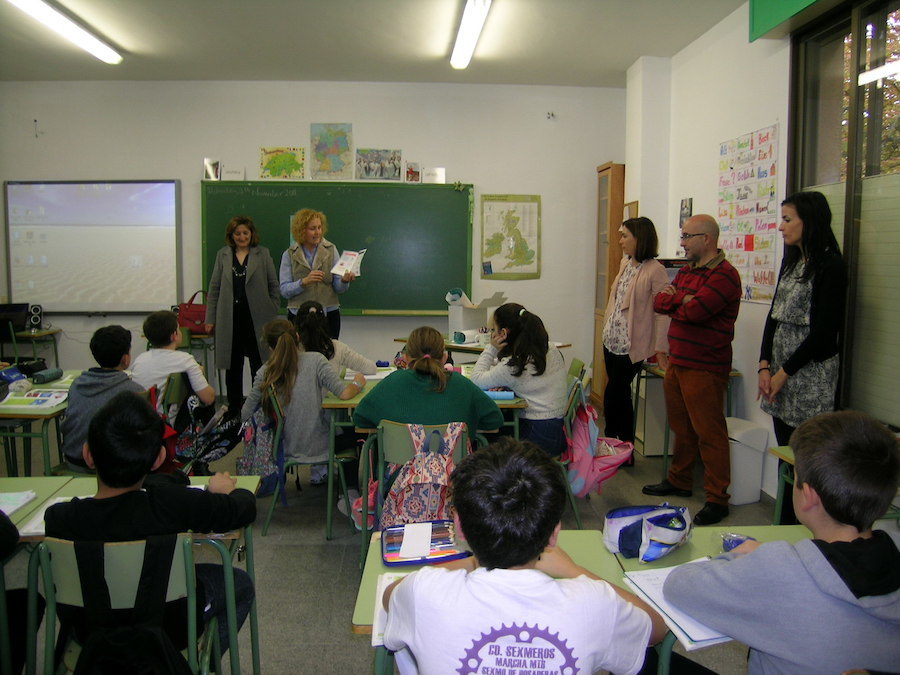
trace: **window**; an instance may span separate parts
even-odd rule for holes
[[[900,0],[866,0],[794,35],[795,88],[792,99],[794,144],[793,185],[819,191],[827,196],[834,215],[834,229],[849,269],[849,286],[839,402],[841,407],[862,409],[896,427],[900,427],[900,389],[892,375],[900,349],[900,314],[895,310],[900,289],[900,74]]]

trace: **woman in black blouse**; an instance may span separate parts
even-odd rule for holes
[[[760,355],[758,379],[761,408],[772,416],[777,445],[788,445],[791,434],[799,424],[816,415],[833,410],[839,370],[839,351],[846,292],[846,273],[839,247],[831,227],[832,214],[824,195],[818,192],[799,192],[782,201],[782,222],[779,228],[783,235],[785,251],[773,302],[765,324]],[[790,521],[793,511],[788,498],[781,522]]]
[[[268,249],[259,245],[259,237],[252,219],[246,216],[236,216],[227,224],[225,238],[227,245],[218,251],[210,280],[207,302],[206,329],[210,334],[215,330],[216,367],[226,369],[226,384],[229,414],[237,414],[241,410],[244,357],[250,359],[251,381],[269,352],[259,339],[261,327],[276,317],[280,302],[279,284],[272,259]]]

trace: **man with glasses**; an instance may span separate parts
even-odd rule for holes
[[[667,478],[658,484],[643,486],[644,494],[659,496],[673,495],[687,497],[691,495],[693,468],[698,452],[704,464],[705,507],[693,518],[696,525],[712,525],[728,515],[728,487],[730,483],[730,450],[723,405],[732,359],[732,344],[741,295],[740,275],[717,247],[719,231],[715,218],[702,213],[685,221],[681,239],[689,263],[678,272],[672,284],[664,288],[654,299],[654,311],[672,317],[668,334],[670,352],[664,383],[664,390],[669,423],[676,436],[673,455]]]

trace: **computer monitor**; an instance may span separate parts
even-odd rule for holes
[[[8,324],[11,323],[14,331],[23,331],[27,329],[27,325],[29,312],[29,303],[9,303],[7,304],[0,304],[0,325],[5,330]]]

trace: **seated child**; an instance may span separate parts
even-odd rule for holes
[[[389,375],[362,399],[353,416],[354,425],[361,428],[375,428],[383,420],[430,425],[445,424],[451,422],[465,422],[468,427],[469,438],[473,439],[476,431],[491,431],[499,429],[503,422],[503,416],[496,403],[474,384],[461,374],[445,371],[444,366],[447,359],[443,337],[435,328],[425,326],[413,330],[406,343],[406,357],[407,369],[394,372]]]
[[[322,407],[322,391],[327,389],[343,400],[355,397],[367,383],[364,376],[357,373],[353,382],[346,382],[340,378],[321,353],[303,351],[295,326],[286,319],[276,319],[263,326],[263,338],[272,350],[270,357],[257,373],[253,386],[241,410],[241,419],[247,421],[261,404],[267,414],[272,415],[268,394],[269,386],[274,387],[286,419],[283,442],[285,457],[312,464],[327,463],[329,451],[329,419]]]
[[[23,588],[7,589],[5,593],[6,610],[8,619],[10,645],[10,661],[13,673],[22,673],[26,660],[27,626],[27,590]],[[19,532],[15,525],[4,512],[0,510],[0,561],[6,563],[16,552],[19,542]],[[40,624],[43,616],[45,603],[43,597],[38,595],[36,625]]]
[[[137,540],[148,536],[187,532],[226,532],[254,523],[256,516],[256,496],[247,490],[235,488],[235,480],[226,473],[212,475],[205,491],[158,480],[145,482],[148,473],[160,465],[167,456],[162,444],[163,422],[146,400],[133,392],[120,392],[93,416],[83,454],[86,464],[97,472],[97,492],[93,498],[75,499],[48,507],[45,517],[46,535],[63,539],[112,542]],[[220,642],[223,653],[228,645],[224,576],[221,565],[196,564],[198,611],[206,624],[214,617],[218,618]],[[252,582],[245,571],[234,568],[238,626],[242,624],[250,608],[254,595]],[[167,610],[165,628],[177,649],[183,649],[186,644],[185,614],[182,610],[174,616]],[[60,613],[66,625],[73,626],[79,641],[88,639],[86,635],[80,635],[79,611],[68,607],[70,613]]]
[[[143,331],[152,348],[141,354],[134,360],[132,369],[134,380],[147,390],[156,385],[160,402],[164,394],[165,383],[170,374],[183,372],[187,374],[191,387],[203,404],[210,405],[215,402],[216,392],[209,384],[195,358],[189,353],[176,350],[181,341],[181,333],[175,313],[167,310],[161,310],[150,314],[143,323]]]
[[[378,371],[375,362],[356,352],[344,342],[330,337],[328,320],[321,304],[315,301],[306,301],[300,306],[294,319],[298,334],[305,351],[322,353],[339,375],[345,368],[367,375],[373,375]]]
[[[558,456],[567,448],[563,421],[568,395],[567,368],[559,349],[549,344],[548,334],[540,318],[517,303],[506,303],[496,309],[491,320],[491,341],[478,359],[471,375],[472,382],[484,389],[507,387],[526,400],[528,407],[522,411],[520,422],[520,438],[533,442],[553,456]]]
[[[713,560],[685,565],[670,574],[663,589],[669,602],[709,626],[750,646],[749,673],[837,673],[859,669],[896,672],[900,663],[900,553],[888,533],[871,530],[874,521],[885,513],[897,492],[899,463],[897,439],[886,427],[862,412],[843,411],[821,414],[801,424],[789,439],[795,455],[793,502],[798,520],[813,532],[813,537],[793,545],[779,540],[762,544],[751,540]]]
[[[329,322],[321,304],[311,300],[302,303],[293,319],[304,350],[308,352],[318,352],[324,355],[338,376],[342,376],[345,369],[350,369],[364,375],[373,375],[378,371],[375,362],[359,354],[342,341],[331,338]],[[339,428],[337,442],[339,449],[346,449],[353,446],[360,437],[364,440],[364,436],[351,433]],[[327,474],[327,467],[323,465],[316,465],[310,468],[310,483],[321,484],[325,482]]]
[[[566,500],[566,487],[557,463],[534,444],[505,438],[464,458],[452,475],[452,497],[458,531],[464,534],[475,557],[421,569],[388,587],[382,600],[389,613],[383,641],[388,648],[399,652],[397,660],[401,673],[491,672],[517,670],[594,673],[602,668],[622,675],[640,671],[647,646],[661,640],[668,630],[660,616],[634,595],[603,580],[577,564],[556,544]]]
[[[83,371],[73,382],[69,390],[66,414],[61,426],[63,441],[62,451],[69,468],[79,471],[88,471],[82,456],[82,449],[87,436],[88,426],[94,414],[116,394],[122,391],[138,392],[144,389],[125,372],[131,362],[130,352],[132,339],[131,332],[117,324],[99,328],[93,335],[90,342],[90,350],[99,366]]]

